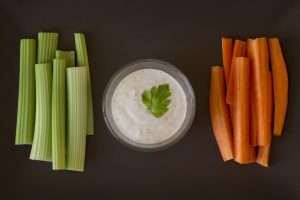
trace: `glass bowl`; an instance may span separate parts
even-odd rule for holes
[[[185,75],[177,68],[171,64],[161,60],[153,59],[142,59],[130,63],[126,65],[116,72],[112,77],[108,83],[105,89],[103,96],[103,100],[102,104],[103,114],[105,121],[110,131],[115,138],[119,141],[126,146],[131,148],[135,150],[144,151],[156,151],[164,149],[170,147],[176,143],[186,134],[190,127],[192,123],[194,117],[195,111],[195,97],[193,89],[189,81]],[[123,134],[119,129],[114,120],[112,113],[112,107],[111,105],[114,92],[120,81],[128,75],[133,72],[142,69],[156,69],[161,70],[167,73],[173,77],[179,83],[183,90],[186,96],[187,108],[185,119],[180,127],[177,132],[167,139],[158,143],[150,144],[146,144],[137,142],[130,139]]]

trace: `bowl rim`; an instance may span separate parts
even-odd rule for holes
[[[174,145],[180,141],[186,134],[190,128],[192,124],[195,115],[196,107],[196,101],[194,91],[192,86],[190,82],[183,72],[173,65],[165,61],[157,59],[140,59],[129,63],[125,65],[116,71],[112,76],[108,82],[103,93],[102,102],[102,113],[106,124],[108,128],[111,133],[119,142],[128,147],[132,149],[144,152],[150,152],[162,150],[170,147]],[[132,140],[128,138],[122,133],[114,122],[112,114],[107,112],[112,108],[109,99],[111,99],[117,86],[123,78],[133,72],[142,69],[156,69],[161,70],[167,73],[175,79],[179,84],[181,86],[187,97],[187,110],[185,118],[180,127],[171,137],[161,142],[152,144],[146,144],[137,142]],[[142,64],[147,62],[152,62],[160,65],[160,68],[158,65],[151,67],[143,67]],[[169,73],[172,71],[173,75]],[[175,78],[174,74],[177,76]]]

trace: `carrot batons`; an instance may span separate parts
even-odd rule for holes
[[[231,105],[233,105],[234,101],[234,85],[233,87],[234,82],[232,72],[233,61],[235,57],[244,57],[246,54],[246,42],[244,41],[239,40],[235,40],[233,51],[232,53],[231,68],[229,82],[227,89],[226,102]]]
[[[268,98],[269,96],[268,108],[267,112],[268,126],[270,133],[272,132],[271,129],[272,131],[273,113],[273,104],[274,106],[273,97],[273,88],[272,73],[270,72],[268,72]],[[268,167],[269,163],[269,157],[271,144],[267,146],[262,146],[258,148],[258,153],[256,162],[262,165],[263,166]]]
[[[233,63],[232,73],[231,74],[234,81],[233,87],[234,89],[234,93],[233,116],[233,120],[234,155],[234,160],[237,162],[242,164],[250,162],[250,153],[249,130],[249,114],[250,108],[249,104],[250,74],[250,63],[248,58],[242,57],[234,58]]]
[[[222,156],[225,161],[233,158],[237,162],[241,164],[251,163],[255,162],[268,168],[272,134],[279,136],[281,135],[286,114],[288,99],[288,76],[286,66],[278,38],[267,39],[265,38],[249,39],[245,42],[240,40],[236,40],[233,46],[232,39],[222,37],[222,57],[224,68],[220,67],[212,67],[211,74],[210,103],[210,113],[214,134],[216,139]],[[270,69],[269,56],[270,56],[272,69]]]
[[[252,63],[250,59],[250,62],[250,100],[250,134],[250,145],[253,146],[257,146],[256,138],[257,134],[256,118],[255,111],[254,95],[253,82],[253,74]],[[253,43],[253,39],[248,39],[247,42],[247,47],[246,54],[248,58],[253,58],[253,49],[251,46]]]
[[[270,145],[271,135],[269,131],[268,132],[267,111],[268,98],[268,78],[269,64],[268,47],[266,38],[258,38],[254,40],[248,40],[248,45],[249,45],[248,49],[251,53],[249,55],[250,60],[251,58],[252,66],[251,64],[252,70],[252,83],[254,98],[255,115],[256,123],[256,144],[259,146],[266,146]]]
[[[232,56],[233,44],[233,40],[230,38],[228,38],[222,37],[222,57],[223,65],[225,73],[226,85],[228,85],[230,74],[231,68]]]
[[[269,165],[269,158],[270,150],[270,146],[260,146],[258,149],[258,153],[256,161],[257,163],[265,167],[268,167]]]
[[[286,65],[284,59],[278,38],[272,38],[268,40],[271,62],[272,71],[273,77],[274,99],[274,106],[275,104],[274,113],[274,135],[279,136],[282,134],[282,131],[286,114],[287,107],[288,101],[288,77]]]
[[[214,134],[222,156],[223,160],[225,161],[233,159],[233,155],[232,132],[230,116],[228,106],[225,99],[225,75],[224,71],[222,67],[214,66],[211,70],[211,79],[209,104],[211,120]]]

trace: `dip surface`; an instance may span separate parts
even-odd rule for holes
[[[115,89],[112,99],[112,112],[113,118],[117,126],[126,137],[133,141],[145,144],[155,144],[166,140],[173,136],[181,126],[186,116],[187,109],[186,96],[180,84],[170,75],[162,70],[152,69],[141,69],[133,72],[122,79]],[[171,102],[169,106],[169,110],[161,117],[157,118],[150,113],[141,101],[141,94],[146,90],[150,90],[153,86],[157,86],[161,84],[169,84],[171,94],[170,98]]]

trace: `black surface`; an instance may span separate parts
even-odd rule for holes
[[[36,0],[18,1],[0,0],[0,45],[1,64],[0,81],[1,88],[0,135],[0,150],[1,154],[0,169],[0,199],[216,199],[300,199],[300,155],[299,115],[300,41],[300,2],[294,1],[202,1],[108,1],[40,1]],[[17,105],[19,58],[19,40],[24,37],[35,36],[38,31],[56,31],[60,33],[59,49],[74,49],[73,32],[81,31],[86,34],[92,73],[96,135],[88,138],[86,166],[84,174],[66,171],[52,171],[49,163],[28,160],[30,150],[30,146],[14,146],[14,141]],[[254,164],[246,166],[238,165],[232,162],[223,163],[212,133],[208,111],[208,97],[210,65],[221,64],[221,35],[241,38],[261,36],[280,36],[287,61],[290,81],[289,106],[283,137],[274,139],[271,154],[271,167],[267,169]],[[195,90],[197,101],[197,109],[194,122],[188,134],[175,146],[157,153],[143,153],[130,150],[119,143],[109,132],[104,122],[101,111],[101,99],[104,88],[111,75],[122,66],[134,60],[143,58],[155,58],[165,60],[179,67],[189,78]]]

